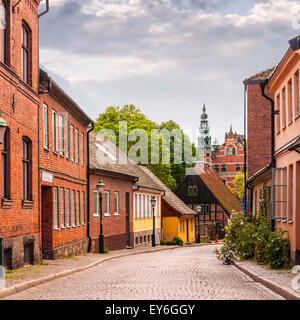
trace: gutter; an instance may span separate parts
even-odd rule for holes
[[[89,253],[91,249],[91,245],[90,226],[90,171],[90,159],[89,136],[90,132],[94,130],[94,122],[91,123],[91,127],[87,132],[87,174],[87,236],[89,240],[88,247],[88,251]]]

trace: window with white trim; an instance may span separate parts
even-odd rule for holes
[[[157,217],[160,217],[160,198],[161,197],[157,196],[157,202],[156,200],[157,208]]]
[[[0,0],[0,60],[2,63],[6,63],[7,49],[7,14],[8,10],[7,9],[7,5],[6,1],[2,0]]]
[[[45,104],[43,104],[43,130],[44,144],[44,148],[48,150],[48,106]]]
[[[58,132],[57,119],[57,115],[56,111],[52,110],[52,129],[53,145],[53,150],[56,154],[57,153],[58,147]]]
[[[79,132],[77,128],[76,130],[76,134],[75,138],[76,146],[76,163],[79,164]]]
[[[84,165],[84,133],[81,133],[81,163],[83,167]]]
[[[138,214],[138,218],[141,218],[142,216],[142,196],[143,195],[139,194],[139,207]]]
[[[85,225],[85,192],[82,192],[82,225]]]
[[[53,199],[54,203],[53,204],[54,220],[54,229],[58,229],[59,228],[58,223],[58,188],[56,187],[54,187],[54,195]]]
[[[138,218],[138,194],[135,193],[135,218]]]
[[[109,208],[109,193],[110,195],[109,191],[105,191],[104,194],[104,214],[105,216],[109,216],[110,215]]]
[[[80,195],[80,191],[77,191],[77,225],[80,226],[81,224],[81,205],[80,201],[81,199]]]
[[[118,192],[114,192],[114,213],[115,215],[119,215],[119,194]]]
[[[67,221],[67,227],[71,227],[71,222],[70,207],[70,191],[68,188],[66,191],[66,203],[67,201],[66,205]]]
[[[65,228],[65,212],[64,195],[64,188],[61,188],[60,191],[61,191],[60,198],[60,209],[61,223],[61,227],[64,228]]]
[[[65,133],[66,141],[66,147],[65,145],[66,153],[66,158],[69,159],[69,134],[70,134],[69,129],[69,122],[67,118],[66,121]],[[68,113],[67,116],[68,118]]]
[[[63,156],[64,156],[64,120],[62,115],[59,115],[59,128],[58,126],[59,134],[59,147],[60,155]]]
[[[72,226],[75,227],[76,227],[76,207],[75,196],[75,192],[76,191],[72,190]]]
[[[286,219],[287,215],[287,168],[273,168],[272,171],[272,194],[274,198],[273,197],[272,206],[272,215],[273,219]]]
[[[70,145],[71,149],[71,159],[74,163],[75,152],[74,154],[75,151],[74,150],[74,127],[75,126],[71,125],[71,134],[70,141],[71,147]]]
[[[97,190],[93,190],[93,215],[95,216],[99,216],[99,201],[98,201],[99,199]]]

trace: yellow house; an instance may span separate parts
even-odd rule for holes
[[[149,174],[152,174],[148,168],[141,166],[136,166],[135,174],[138,178],[138,180],[134,186],[133,191],[133,237],[135,246],[143,245],[152,243],[152,238],[153,230],[154,228],[155,240],[156,244],[159,244],[162,238],[161,229],[161,198],[163,194],[163,191],[160,187],[152,178]],[[154,208],[154,222],[153,219],[153,211],[151,203],[153,196],[156,201]]]
[[[196,212],[189,207],[180,199],[161,181],[150,171],[147,168],[143,168],[143,170],[148,170],[148,174],[157,185],[163,190],[163,194],[161,203],[162,221],[162,239],[166,241],[172,241],[174,237],[178,237],[183,240],[184,245],[185,244],[195,243],[195,218]]]

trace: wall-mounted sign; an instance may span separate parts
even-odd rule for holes
[[[43,171],[42,174],[42,181],[44,182],[53,183],[53,174]]]

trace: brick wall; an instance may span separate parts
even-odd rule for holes
[[[132,202],[133,197],[132,192],[132,181],[119,178],[105,174],[90,174],[90,234],[92,241],[92,250],[98,249],[98,240],[100,232],[100,216],[94,216],[93,209],[93,191],[97,190],[96,185],[101,178],[105,186],[105,191],[109,191],[109,216],[104,216],[104,210],[103,212],[103,230],[105,241],[105,246],[110,250],[124,249],[126,246],[126,192],[129,192],[129,216],[130,246],[133,246],[133,228],[132,215],[133,211]],[[119,215],[114,215],[114,192],[119,192]],[[104,195],[103,197],[102,209],[104,209]]]
[[[248,119],[247,124],[247,130],[248,134],[247,141],[247,156],[248,178],[268,164],[271,160],[271,106],[270,102],[261,96],[261,92],[259,84],[247,84],[247,103],[248,107],[247,116]],[[266,88],[265,93],[273,99],[273,94]]]

